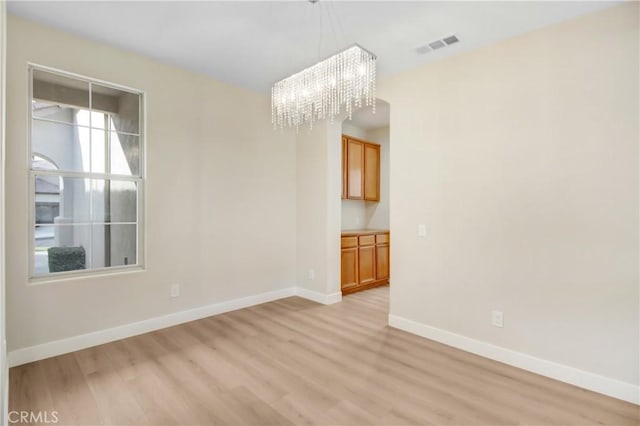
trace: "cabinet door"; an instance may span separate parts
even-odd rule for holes
[[[364,148],[362,143],[347,138],[347,194],[346,198],[353,199],[363,199],[363,191],[364,159]]]
[[[380,244],[376,246],[376,279],[379,280],[389,279],[390,275],[390,246],[387,244]]]
[[[342,199],[347,198],[347,138],[342,136]]]
[[[358,261],[359,261],[358,269],[359,275],[359,284],[366,284],[372,282],[376,280],[375,253],[375,249],[376,247],[372,245],[372,246],[359,247],[358,251],[359,251]]]
[[[341,285],[342,289],[358,286],[358,250],[356,246],[355,248],[341,249]]]
[[[379,191],[380,183],[380,146],[369,144],[364,144],[364,199],[368,201],[379,201],[380,197]]]

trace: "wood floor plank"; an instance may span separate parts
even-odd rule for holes
[[[160,375],[155,374],[150,374],[143,376],[138,376],[126,382],[139,407],[143,410],[149,424],[158,425],[183,425],[184,419],[191,418],[197,418],[199,422],[203,422],[207,419],[195,412],[188,404],[184,394],[177,385],[167,381]]]
[[[146,424],[148,420],[143,410],[137,403],[128,384],[116,371],[107,353],[99,347],[93,347],[73,353],[98,406],[104,424]],[[112,406],[118,406],[119,410],[111,410]]]
[[[42,363],[35,362],[24,365],[10,375],[10,381],[9,386],[12,394],[17,396],[13,398],[18,402],[11,406],[11,411],[19,413],[25,412],[44,413],[49,413],[53,414],[55,407],[46,382],[46,378],[43,369]],[[26,422],[26,424],[38,424],[38,422]],[[11,415],[15,421],[16,414]]]
[[[389,287],[381,287],[343,297],[342,303],[324,306],[305,299],[292,297],[204,319],[10,369],[10,410],[59,411],[60,424],[87,425],[299,425],[595,425],[640,425],[640,407],[562,383],[434,342],[387,326]]]
[[[100,425],[105,424],[99,410],[97,402],[79,366],[73,353],[39,361],[45,374],[44,375],[44,382],[33,384],[37,386],[46,386],[52,398],[52,405],[57,412],[60,424],[79,425]],[[20,406],[30,407],[30,402],[23,402]],[[10,406],[12,406],[11,399],[12,389],[10,389]]]

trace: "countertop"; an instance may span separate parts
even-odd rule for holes
[[[387,233],[390,231],[387,229],[354,229],[350,230],[342,230],[341,232],[341,236],[354,236],[372,234],[383,233]]]

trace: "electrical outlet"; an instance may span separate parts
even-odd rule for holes
[[[425,224],[418,224],[418,228],[417,235],[420,237],[426,237],[427,232]]]
[[[172,284],[170,288],[170,293],[171,297],[175,298],[180,296],[180,285],[178,284]]]
[[[313,269],[309,269],[308,272],[308,277],[310,280],[314,280],[315,278],[315,270]]]
[[[491,324],[496,327],[503,327],[503,312],[495,310],[494,309],[491,313]]]

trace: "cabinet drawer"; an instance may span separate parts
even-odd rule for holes
[[[359,236],[359,244],[360,246],[371,245],[375,244],[375,236],[373,235],[366,235],[362,236]]]
[[[387,233],[383,234],[378,234],[375,236],[376,240],[376,244],[378,244],[389,243],[390,239],[389,234]]]
[[[341,248],[348,248],[357,247],[358,243],[358,237],[354,236],[350,236],[352,237],[341,237]]]

